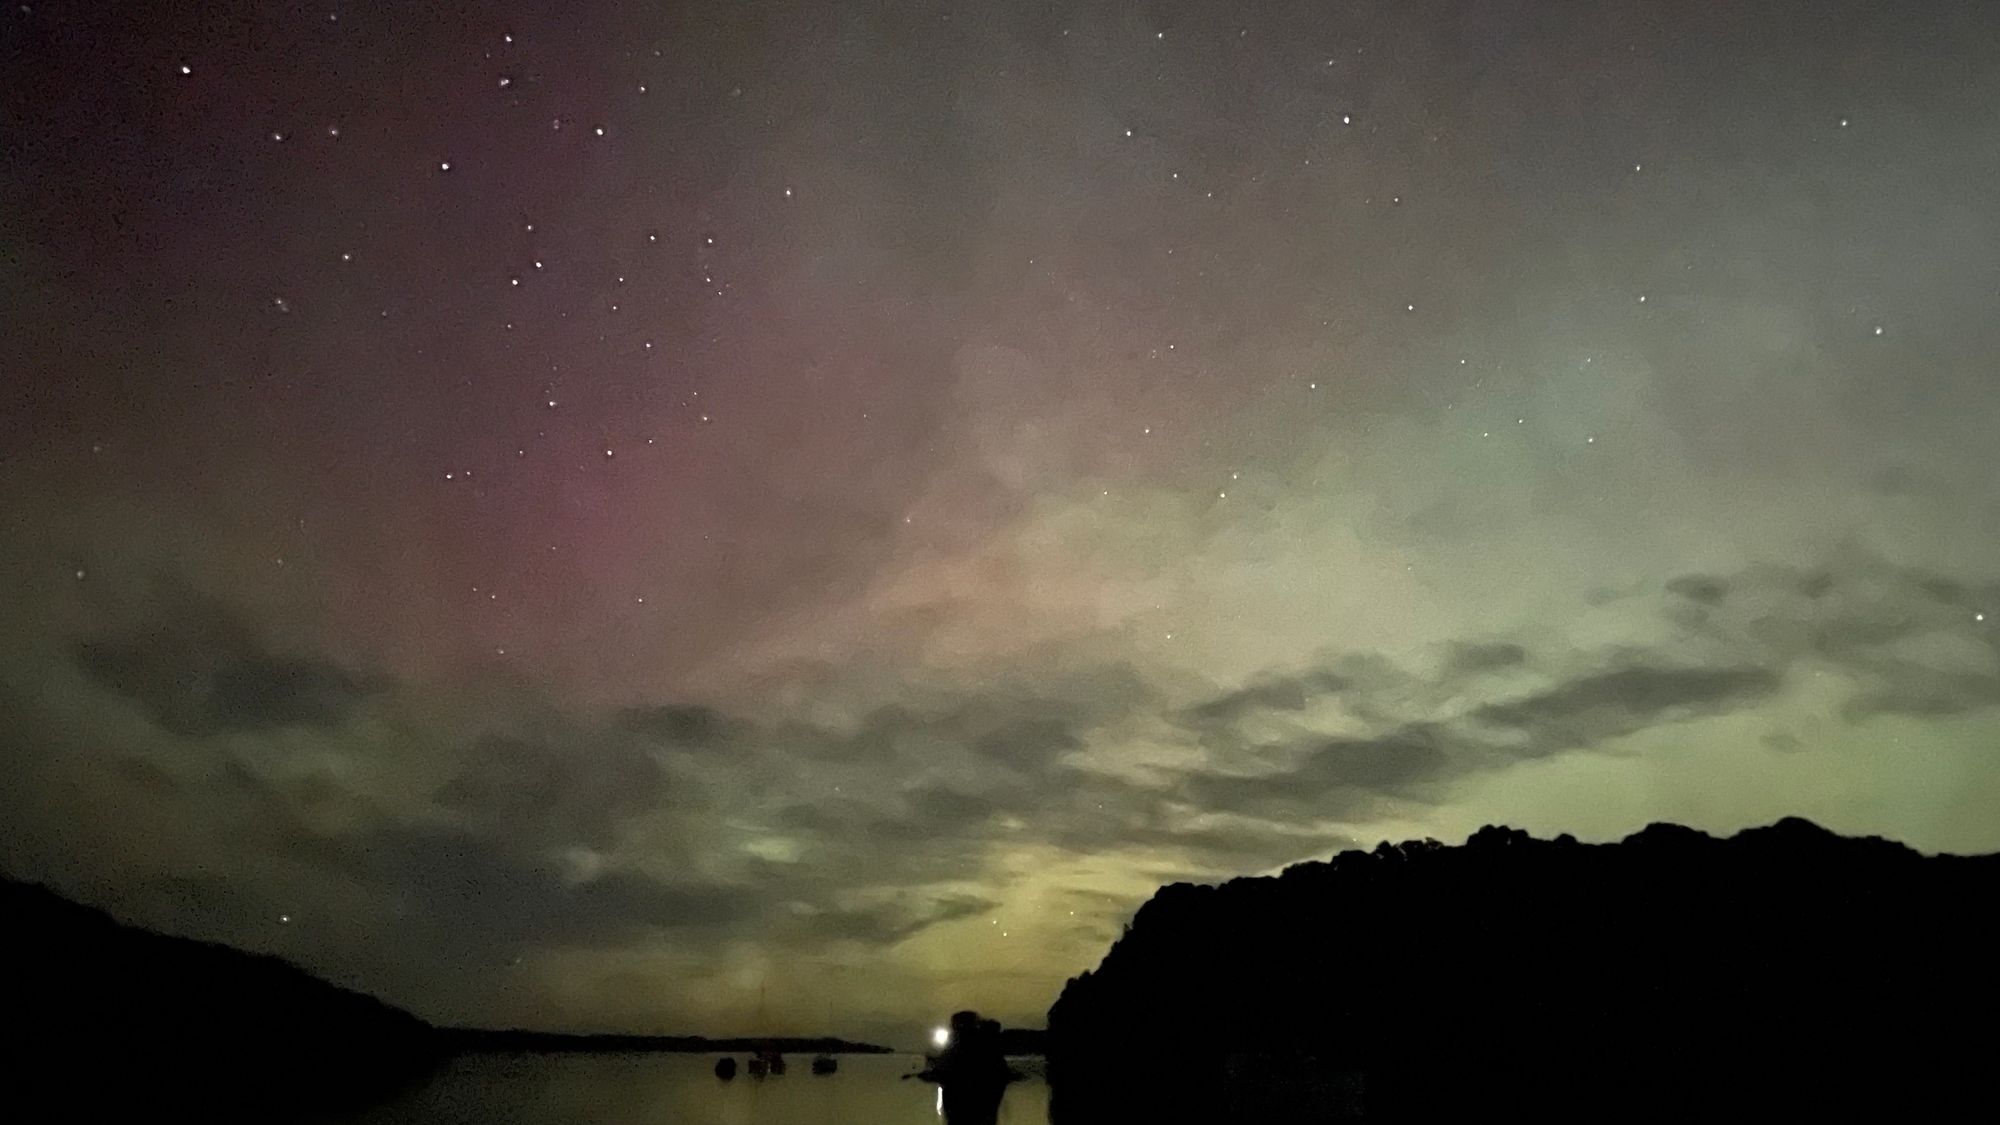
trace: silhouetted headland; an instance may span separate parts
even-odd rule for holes
[[[566,1034],[534,1031],[439,1028],[375,998],[330,984],[277,957],[142,930],[29,883],[0,878],[0,957],[4,957],[6,985],[0,996],[13,1098],[50,1099],[81,1119],[127,1107],[200,1108],[210,1116],[252,1116],[265,1121],[312,1119],[372,1102],[425,1078],[452,1054],[479,1051],[572,1052],[652,1051],[828,1054],[888,1052],[889,1048],[828,1037],[734,1037]],[[101,1081],[71,1086],[64,1076],[94,1066]]]
[[[1966,1098],[1987,1102],[2000,974],[1984,910],[2000,893],[2000,856],[1928,856],[1881,838],[1846,838],[1795,817],[1725,839],[1661,823],[1609,845],[1487,826],[1458,848],[1420,840],[1293,866],[1278,876],[1165,887],[1147,903],[1096,969],[1070,981],[1049,1014],[1052,1106],[1057,1121],[1190,1120],[1466,1119],[1497,1114],[1604,1120],[1822,1116],[1933,1120]]]
[[[0,878],[0,950],[7,981],[0,1012],[7,1025],[8,1100],[16,1106],[46,1102],[56,1119],[84,1119],[118,1106],[201,1106],[212,1119],[231,1109],[283,1121],[361,1103],[425,1075],[443,1056],[442,1045],[426,1023],[377,999],[331,985],[278,958],[138,929],[31,884]],[[91,1081],[71,1083],[66,1075],[92,1073]]]

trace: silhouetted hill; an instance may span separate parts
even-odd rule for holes
[[[34,1120],[85,1120],[119,1106],[200,1107],[210,1119],[252,1114],[265,1121],[313,1115],[314,1110],[363,1102],[402,1081],[420,1077],[440,1055],[433,1031],[416,1017],[367,996],[333,986],[280,959],[134,928],[35,885],[0,878],[0,1018],[6,1029],[7,1106],[53,1099]]]
[[[718,1037],[611,1034],[573,1034],[520,1030],[448,1029],[440,1033],[455,1051],[624,1052],[754,1053],[765,1050],[789,1054],[892,1054],[892,1048],[829,1037]]]
[[[1096,970],[1070,981],[1049,1014],[1051,1075],[1057,1119],[1304,1120],[1491,1116],[1714,1119],[1740,1116],[1939,1119],[1960,1099],[1989,1100],[2000,970],[1986,910],[2000,892],[2000,856],[1927,856],[1880,838],[1842,838],[1801,819],[1788,819],[1723,840],[1676,825],[1655,824],[1617,844],[1589,845],[1488,826],[1458,848],[1422,840],[1295,866],[1275,877],[1165,887],[1145,905]]]
[[[278,958],[138,929],[37,886],[0,877],[0,1061],[14,1077],[11,1089],[0,1083],[0,1118],[6,1117],[7,1098],[55,1099],[57,1107],[36,1120],[95,1120],[106,1113],[142,1106],[160,1112],[199,1109],[209,1120],[251,1118],[262,1121],[315,1119],[376,1100],[404,1083],[418,1081],[451,1053],[474,1051],[614,1051],[888,1053],[890,1048],[827,1037],[710,1038],[694,1036],[580,1035],[519,1030],[440,1029],[370,996],[336,987]]]

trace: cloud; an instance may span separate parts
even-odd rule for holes
[[[1776,672],[1761,667],[1671,667],[1636,665],[1587,674],[1522,698],[1483,705],[1473,712],[1473,720],[1488,727],[1507,728],[1528,738],[1523,751],[1533,756],[1594,744],[1665,722],[1716,714],[1765,699],[1776,691],[1782,679]]]
[[[1880,716],[1949,717],[2000,705],[2000,674],[1945,670],[1911,662],[1877,662],[1865,672],[1861,689],[1842,706],[1841,717],[1853,723]]]
[[[1304,710],[1314,698],[1347,688],[1349,680],[1331,671],[1313,670],[1291,675],[1276,675],[1261,677],[1245,686],[1186,708],[1182,713],[1184,721],[1196,725],[1216,725],[1232,723],[1256,712],[1273,710],[1295,712]]]
[[[383,684],[354,674],[325,658],[277,653],[268,648],[248,626],[213,602],[196,601],[129,633],[86,640],[73,646],[75,665],[94,682],[141,705],[159,726],[176,734],[196,736],[269,730],[289,726],[332,728],[344,723]]]
[[[1851,558],[1818,569],[1765,566],[1683,577],[1604,607],[1621,625],[1666,623],[1670,633],[1551,659],[1552,647],[1474,637],[1409,652],[1329,651],[1311,662],[1209,687],[1136,665],[932,672],[926,680],[870,680],[840,668],[764,710],[688,700],[596,711],[516,697],[491,710],[439,707],[421,685],[372,683],[322,654],[283,652],[212,606],[74,645],[78,712],[104,711],[105,690],[138,703],[157,724],[104,758],[123,788],[230,839],[240,872],[227,899],[188,898],[188,909],[255,934],[271,903],[356,904],[355,921],[325,956],[350,963],[368,956],[362,920],[380,916],[402,946],[434,949],[436,965],[499,964],[561,950],[713,951],[751,939],[777,959],[840,945],[855,958],[992,911],[1026,880],[1020,858],[1047,855],[1086,871],[1202,878],[1276,867],[1348,846],[1362,826],[1447,805],[1465,781],[1557,755],[1613,750],[1619,738],[1765,705],[1806,668],[1842,673],[1841,717],[1939,716],[2000,705],[1994,637],[1967,625],[1994,587]],[[1122,899],[1108,877],[1109,907],[1063,914],[1059,940],[1095,940]],[[1746,753],[1808,753],[1795,736],[1752,736]],[[144,753],[164,731],[188,752],[169,758]],[[293,727],[313,736],[275,740],[227,737]]]
[[[1827,567],[1756,566],[1728,579],[1684,577],[1667,584],[1682,595],[1691,587],[1730,590],[1728,612],[1718,608],[1695,617],[1675,617],[1685,630],[1776,668],[1806,660],[1841,672],[1854,681],[1854,693],[1839,707],[1842,718],[1857,723],[1883,716],[1942,717],[2000,706],[2000,638],[1978,618],[2000,601],[2000,583],[1965,580],[1891,563],[1871,555],[1850,555]],[[1709,602],[1721,608],[1720,595]]]
[[[633,939],[661,929],[687,936],[722,933],[755,919],[765,907],[754,887],[699,881],[667,883],[630,870],[613,870],[587,876],[550,857],[524,854],[492,838],[457,829],[425,825],[381,824],[337,842],[350,873],[389,892],[402,903],[401,915],[459,945],[480,948],[555,947]]]
[[[609,841],[620,819],[659,808],[667,788],[665,769],[644,749],[613,738],[573,735],[560,743],[489,734],[462,751],[462,766],[432,797],[437,805],[463,813],[470,822],[495,833],[561,843]]]
[[[648,739],[679,748],[712,749],[731,740],[741,732],[743,725],[709,706],[689,704],[670,704],[626,709],[618,715],[618,724],[627,730]]]
[[[807,923],[815,936],[829,940],[850,941],[880,948],[894,945],[939,924],[979,916],[1001,905],[994,899],[972,894],[947,894],[914,906],[900,902],[874,907],[859,907],[811,915]]]
[[[1460,642],[1450,646],[1444,665],[1445,675],[1471,676],[1525,665],[1528,658],[1527,650],[1519,644],[1507,642]]]
[[[975,753],[1020,769],[1034,769],[1045,766],[1068,753],[1083,748],[1083,741],[1074,718],[1050,717],[1018,719],[998,725],[975,737],[971,744]]]
[[[1130,669],[1073,670],[1055,683],[1031,686],[1005,680],[905,687],[903,697],[870,708],[852,725],[790,721],[771,732],[771,743],[784,746],[788,753],[831,763],[919,761],[938,755],[968,752],[985,764],[1025,775],[1043,771],[1084,746],[1086,733],[1152,702],[1152,693]]]
[[[1436,725],[1415,722],[1374,736],[1317,738],[1304,745],[1271,748],[1272,753],[1291,757],[1291,764],[1273,772],[1252,776],[1233,776],[1198,771],[1187,776],[1188,793],[1205,808],[1270,815],[1328,818],[1353,815],[1377,798],[1406,793],[1411,786],[1473,768],[1470,761],[1451,752],[1446,734]]]
[[[1688,600],[1705,605],[1716,605],[1726,597],[1729,587],[1723,580],[1707,575],[1687,575],[1670,580],[1665,584],[1668,591]]]

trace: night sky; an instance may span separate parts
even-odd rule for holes
[[[1721,832],[1791,814],[1936,850],[2000,850],[2000,10],[1990,3],[860,3],[35,3],[7,8],[0,48],[0,866],[145,924],[276,952],[440,1021],[588,1030],[839,1033],[901,1040],[958,1006],[1032,1024],[1160,882],[1248,874],[1388,838],[1458,839],[1487,821],[1604,840],[1666,818]]]

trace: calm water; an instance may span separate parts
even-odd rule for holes
[[[422,1089],[402,1099],[354,1118],[356,1125],[820,1125],[939,1125],[938,1087],[905,1076],[919,1069],[923,1060],[913,1055],[841,1056],[839,1073],[825,1077],[810,1074],[811,1056],[787,1056],[788,1073],[782,1077],[718,1079],[713,1074],[715,1055],[645,1054],[494,1054],[464,1056],[453,1061]],[[1046,1125],[1048,1089],[1038,1077],[1010,1085],[997,1121],[1014,1125]]]

